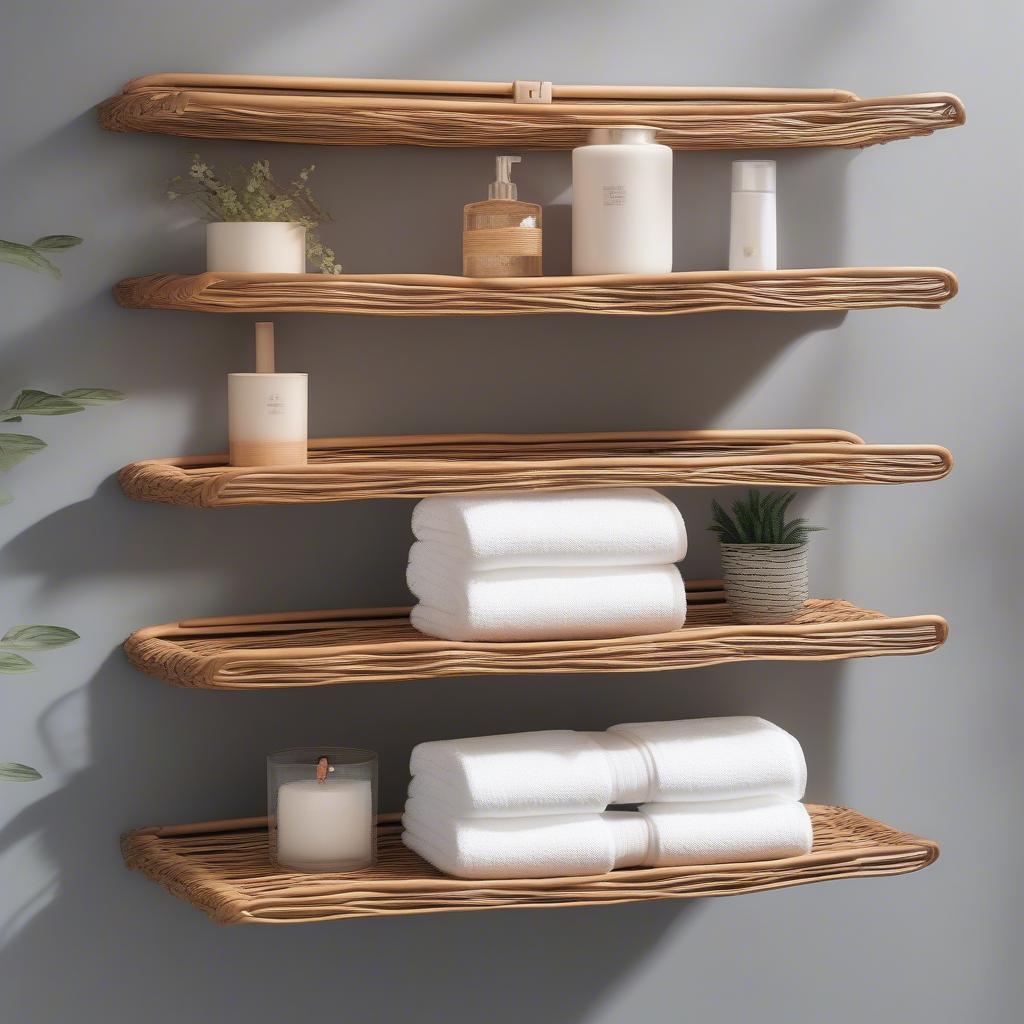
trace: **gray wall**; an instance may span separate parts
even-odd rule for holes
[[[387,3],[14,0],[3,26],[2,237],[78,232],[87,244],[63,257],[62,283],[1,266],[4,390],[102,385],[127,391],[129,403],[67,419],[25,423],[52,446],[3,480],[17,500],[0,512],[0,624],[55,621],[81,631],[78,645],[42,656],[36,677],[0,677],[0,755],[39,766],[42,782],[0,787],[1,1018],[12,1023],[322,1019],[443,1022],[824,1021],[1006,1022],[1021,995],[1019,962],[1021,706],[1014,634],[1019,630],[1019,429],[1021,179],[1019,2],[930,2],[502,3],[486,0]],[[117,646],[134,627],[188,616],[401,602],[410,505],[401,502],[203,512],[128,503],[112,476],[127,461],[222,448],[224,373],[248,366],[251,319],[118,310],[108,289],[124,275],[202,269],[202,231],[160,195],[193,143],[99,132],[91,107],[134,75],[175,70],[469,79],[836,86],[871,95],[949,89],[967,102],[966,128],[859,152],[778,153],[784,265],[930,264],[958,273],[963,294],[941,312],[901,310],[810,316],[719,315],[676,319],[400,320],[281,316],[281,367],[311,372],[312,433],[836,426],[878,442],[946,443],[959,461],[952,477],[934,485],[813,491],[803,506],[830,530],[814,539],[813,590],[897,613],[942,612],[953,626],[947,647],[930,657],[823,665],[758,665],[643,676],[478,679],[241,695],[179,691],[128,669]],[[120,864],[117,834],[132,826],[259,813],[267,751],[324,739],[375,748],[382,754],[384,804],[399,806],[410,746],[425,738],[727,713],[760,713],[796,733],[808,751],[811,799],[844,803],[942,843],[943,859],[925,873],[686,904],[421,917],[285,929],[220,929]],[[338,220],[326,233],[349,271],[454,271],[459,265],[460,206],[485,194],[493,154],[476,150],[332,149],[201,143],[215,163],[269,156],[286,172],[315,159],[317,188]],[[720,266],[725,243],[729,153],[677,156],[677,269]],[[519,175],[522,195],[548,207],[548,269],[566,266],[568,155],[529,153]],[[687,574],[714,575],[715,550],[703,530],[710,492],[676,492],[694,537]]]

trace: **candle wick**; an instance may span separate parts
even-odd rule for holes
[[[330,770],[328,757],[325,755],[318,758],[316,768],[316,778],[318,783],[322,783],[326,781],[328,771]]]

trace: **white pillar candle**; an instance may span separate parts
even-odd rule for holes
[[[307,375],[302,373],[236,373],[228,375],[228,394],[230,462],[232,466],[298,465],[307,463]]]
[[[281,865],[302,870],[349,870],[367,866],[373,862],[373,841],[374,819],[371,784],[370,779],[329,779],[323,782],[309,779],[284,783],[278,789],[276,832],[277,843],[276,858]]]

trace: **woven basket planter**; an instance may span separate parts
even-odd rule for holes
[[[745,624],[772,624],[789,622],[800,613],[809,595],[807,545],[741,544],[721,544],[721,560],[727,601],[736,620]]]

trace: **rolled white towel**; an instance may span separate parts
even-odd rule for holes
[[[688,547],[685,526],[677,507],[659,492],[643,488],[597,488],[571,491],[507,493],[495,492],[432,496],[419,502],[413,510],[412,529],[416,538],[445,548],[450,558],[475,571],[542,566],[662,565],[682,561]]]
[[[797,856],[811,851],[812,829],[806,809],[798,802],[767,799],[736,801],[698,805],[647,805],[638,812],[614,811],[599,814],[488,819],[451,819],[438,816],[411,798],[403,816],[403,843],[446,874],[473,879],[562,877],[604,874],[616,868],[738,863]]]
[[[627,568],[556,569],[522,568],[443,577],[409,566],[408,585],[419,601],[410,614],[411,625],[425,634],[455,641],[530,641],[587,639],[664,633],[680,628],[686,619],[686,593],[680,573],[674,565]]]
[[[413,778],[408,792],[443,816],[458,818],[595,813],[612,804],[729,800],[756,797],[802,799],[806,784],[806,765],[799,742],[779,727],[759,717],[741,716],[613,726],[606,734],[560,730],[430,741],[414,746],[409,762]]]
[[[762,796],[770,796],[799,800],[805,793],[807,775],[806,764],[801,746],[793,736],[774,724],[756,716],[730,716],[665,722],[619,724],[610,728],[609,732],[628,737],[642,747],[648,757],[651,770],[651,802],[672,802],[735,799]]]

